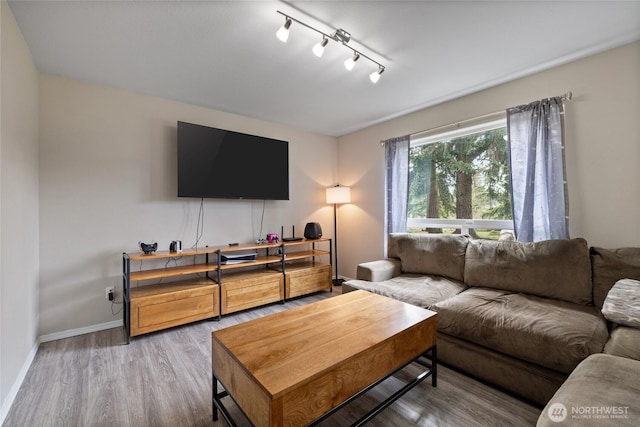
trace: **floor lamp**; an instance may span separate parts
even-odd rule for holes
[[[334,234],[335,232],[334,240],[335,274],[335,278],[333,281],[333,285],[341,285],[345,280],[338,277],[338,242],[337,219],[337,204],[351,203],[350,188],[337,185],[326,189],[326,204],[334,204]]]

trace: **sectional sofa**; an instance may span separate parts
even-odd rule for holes
[[[459,235],[398,233],[389,235],[387,258],[358,265],[356,280],[347,281],[343,286],[343,293],[358,289],[363,289],[427,308],[438,312],[438,357],[442,362],[544,406],[578,365],[591,355],[606,352],[614,357],[640,358],[640,330],[624,326],[616,326],[602,315],[601,310],[610,288],[621,278],[640,279],[640,248],[626,248],[615,250],[589,247],[583,238],[528,243],[505,241],[477,240]]]

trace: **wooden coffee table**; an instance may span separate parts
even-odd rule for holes
[[[357,424],[366,422],[431,374],[433,388],[437,383],[436,328],[436,313],[416,306],[364,291],[359,290],[212,332],[213,419],[217,420],[219,410],[229,425],[236,425],[222,400],[230,396],[254,426],[297,426],[317,423],[353,399],[412,362],[420,363],[425,369],[422,373],[364,416]],[[218,392],[218,380],[225,389]],[[431,361],[422,358],[430,353]]]

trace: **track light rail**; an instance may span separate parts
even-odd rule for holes
[[[360,57],[367,59],[378,66],[378,70],[372,73],[370,76],[371,82],[376,83],[379,79],[381,74],[385,71],[386,67],[379,62],[373,59],[369,56],[358,50],[348,45],[352,35],[343,29],[336,29],[333,34],[328,34],[309,25],[295,18],[290,15],[278,10],[277,12],[285,17],[285,23],[281,30],[288,31],[292,21],[320,34],[323,38],[319,44],[319,48],[317,44],[313,51],[318,56],[322,56],[322,51],[326,45],[329,39],[341,44],[353,52],[353,57],[348,59],[345,63],[345,65],[349,71]],[[282,39],[282,41],[286,43],[286,38]],[[348,66],[347,62],[352,62]]]

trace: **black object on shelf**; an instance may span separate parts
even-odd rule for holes
[[[157,251],[158,246],[157,242],[150,244],[139,242],[140,247],[142,251],[146,254],[151,254]]]
[[[282,241],[285,242],[287,242],[300,241],[304,239],[301,237],[295,237],[295,226],[292,225],[292,237],[282,237]],[[283,236],[283,226],[281,226],[281,236]]]
[[[319,223],[315,222],[311,222],[306,224],[304,233],[304,237],[307,239],[318,239],[322,237],[322,229]]]

